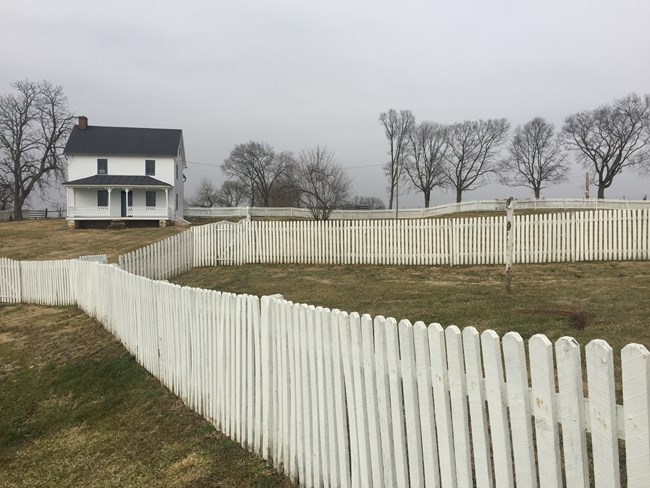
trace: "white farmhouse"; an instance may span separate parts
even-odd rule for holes
[[[156,220],[163,226],[183,218],[183,171],[186,165],[182,131],[177,129],[163,129],[90,126],[87,117],[81,116],[72,131],[64,150],[68,163],[68,181],[63,184],[67,191],[67,217],[70,226],[78,226],[81,221],[133,221]]]

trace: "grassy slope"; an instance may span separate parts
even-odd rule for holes
[[[25,305],[0,305],[0,486],[148,486],[289,486],[287,480],[271,472],[260,460],[217,432],[211,425],[195,414],[136,363],[128,353],[101,325],[74,308],[54,308]],[[180,227],[112,230],[70,230],[62,220],[0,222],[0,256],[18,259],[51,259],[72,258],[84,254],[107,253],[112,263],[121,254],[184,230]]]
[[[0,222],[0,256],[20,260],[41,259],[66,259],[79,257],[80,255],[107,254],[110,262],[117,262],[118,255],[129,252],[187,229],[179,226],[174,226],[163,228],[130,228],[118,230],[96,229],[68,229],[66,220],[35,220],[16,222]]]

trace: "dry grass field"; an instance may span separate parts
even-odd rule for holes
[[[141,228],[129,228],[116,230],[102,229],[68,229],[66,220],[28,220],[17,222],[0,222],[0,256],[20,260],[70,259],[82,255],[107,254],[110,262],[117,262],[118,256],[188,229],[180,226]]]
[[[266,467],[265,463],[216,431],[213,426],[193,412],[135,362],[134,358],[98,323],[73,307],[62,308],[0,304],[0,487],[203,487],[290,486],[287,480]],[[0,222],[0,256],[18,259],[56,259],[77,257],[83,254],[107,253],[113,263],[117,256],[185,229],[179,227],[112,230],[69,230],[63,221]]]

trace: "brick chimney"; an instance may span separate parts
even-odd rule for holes
[[[78,126],[80,130],[84,130],[87,129],[88,123],[88,118],[85,116],[79,116],[78,119]]]

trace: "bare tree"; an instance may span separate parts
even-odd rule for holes
[[[301,205],[309,209],[315,220],[328,220],[333,210],[346,202],[349,196],[351,185],[351,181],[344,169],[336,162],[334,154],[330,152],[325,148],[316,147],[315,149],[305,150],[300,154],[297,167],[293,173],[293,181],[300,197]]]
[[[218,205],[217,191],[211,181],[204,177],[200,180],[199,185],[192,200],[190,200],[189,205],[195,207],[212,207]]]
[[[22,206],[34,189],[43,190],[59,178],[63,178],[65,171],[65,160],[62,154],[64,145],[73,125],[73,117],[68,108],[67,101],[62,88],[45,81],[37,83],[25,80],[10,84],[16,93],[0,96],[0,187],[8,188],[12,196],[14,213],[16,220],[22,220]]]
[[[446,131],[444,126],[430,122],[422,122],[414,127],[409,136],[409,145],[408,156],[405,161],[404,168],[408,176],[410,183],[413,188],[422,192],[424,196],[424,206],[429,208],[431,193],[434,188],[443,184],[443,178],[444,158],[447,150]]]
[[[11,208],[12,194],[11,189],[9,185],[0,185],[0,210],[7,210]]]
[[[577,160],[586,168],[592,168],[595,173],[592,181],[598,186],[598,198],[604,198],[605,189],[610,187],[614,179],[624,168],[648,166],[650,159],[649,143],[650,139],[650,94],[643,97],[633,93],[610,104],[591,110],[580,112],[567,117],[562,132],[562,137],[568,147],[578,152]]]
[[[346,205],[355,207],[361,209],[385,209],[385,205],[380,199],[376,197],[360,196],[356,196]]]
[[[264,206],[269,206],[274,184],[295,164],[292,154],[288,152],[276,153],[268,143],[250,141],[248,143],[236,145],[229,156],[221,166],[222,171],[228,176],[238,180],[250,189],[251,205],[255,205],[258,198]]]
[[[540,117],[535,117],[524,125],[516,127],[513,137],[508,146],[508,156],[501,163],[499,173],[501,182],[508,185],[526,187],[532,189],[536,199],[540,198],[540,191],[551,183],[559,183],[566,180],[568,166],[565,161],[566,157],[561,142],[556,136],[553,124]]]
[[[216,204],[223,207],[237,207],[249,198],[248,187],[239,181],[227,180],[222,185],[220,189],[216,193]]]
[[[499,150],[504,143],[509,129],[509,122],[504,118],[456,123],[446,127],[448,150],[445,154],[445,161],[443,175],[446,186],[456,190],[456,202],[461,202],[463,192],[475,189],[485,184],[489,175],[496,171],[497,157]]]
[[[408,138],[415,125],[415,118],[410,110],[402,110],[398,111],[391,109],[387,112],[380,113],[379,120],[383,127],[390,147],[389,152],[390,160],[385,164],[384,171],[388,178],[389,198],[389,209],[393,209],[393,202],[397,191],[406,157],[408,146]]]

